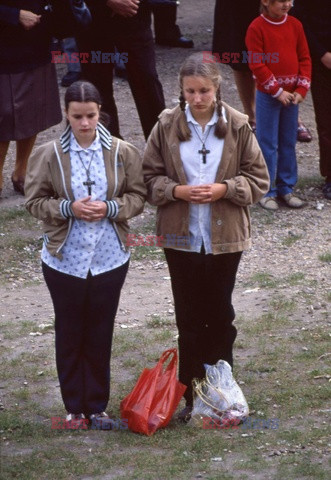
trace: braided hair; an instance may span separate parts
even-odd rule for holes
[[[179,75],[180,92],[179,99],[179,104],[182,112],[179,119],[177,135],[180,141],[188,141],[191,137],[191,132],[187,123],[185,111],[186,104],[183,89],[183,78],[189,76],[198,76],[210,79],[216,89],[216,112],[218,116],[218,120],[215,129],[215,136],[221,139],[225,137],[227,129],[226,124],[223,117],[220,85],[221,83],[221,73],[216,59],[210,61],[210,55],[206,61],[203,52],[199,52],[191,55],[185,60],[180,70]]]

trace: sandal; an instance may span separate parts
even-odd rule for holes
[[[309,130],[304,124],[299,124],[297,130],[297,141],[307,143],[312,141],[312,136]]]

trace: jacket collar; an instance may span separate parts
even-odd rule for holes
[[[100,123],[98,123],[97,126],[97,131],[99,135],[99,138],[101,143],[104,148],[110,151],[111,150],[112,142],[112,137],[109,131]],[[72,131],[70,124],[68,124],[68,125],[63,133],[60,138],[60,142],[63,152],[64,153],[65,153],[69,152],[71,131]]]

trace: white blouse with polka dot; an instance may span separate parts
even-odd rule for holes
[[[61,252],[63,256],[62,260],[51,255],[44,244],[41,257],[42,261],[50,267],[66,274],[82,278],[86,278],[90,270],[92,275],[97,275],[119,267],[128,261],[130,253],[123,250],[118,237],[111,222],[106,218],[96,222],[87,222],[75,218],[67,240]],[[107,188],[107,181],[101,143],[97,132],[96,139],[87,149],[83,149],[77,142],[73,134],[71,134],[70,147],[71,171],[71,185],[75,199],[87,197],[88,193],[87,186],[83,184],[87,179],[86,169],[90,166],[90,179],[95,183],[92,187],[91,195],[93,200],[106,200]]]

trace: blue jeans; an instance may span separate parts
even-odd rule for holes
[[[282,196],[292,192],[298,178],[297,171],[296,153],[295,151],[298,121],[298,105],[283,106],[281,102],[269,94],[257,91],[256,102],[256,133],[257,139],[264,156],[269,171],[270,179],[270,189],[266,196],[276,197],[277,195]]]
[[[63,39],[62,44],[63,52],[68,54],[70,59],[71,54],[75,52],[78,52],[78,50],[75,39],[76,38],[70,37]],[[67,72],[74,72],[78,73],[82,71],[81,70],[80,62],[74,63],[69,62],[67,65]]]

